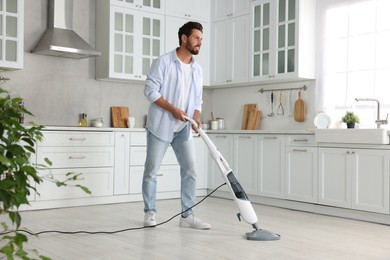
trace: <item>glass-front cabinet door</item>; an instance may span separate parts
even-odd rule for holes
[[[128,8],[132,8],[141,10],[149,12],[159,13],[163,14],[165,11],[165,0],[111,0],[111,3],[115,5],[122,6]],[[103,1],[101,0],[100,0],[98,1]]]
[[[256,0],[251,3],[251,56],[250,81],[282,80],[313,79],[315,75],[315,20],[316,0]],[[305,10],[305,12],[300,13],[300,10]]]
[[[163,44],[162,33],[164,20],[162,16],[134,10],[113,7],[111,16],[114,29],[112,31],[112,55],[110,56],[111,68],[111,76],[115,78],[142,80],[146,79],[146,75],[153,61],[163,53]]]
[[[0,0],[0,69],[23,69],[23,39],[24,29],[23,24],[24,2],[21,0]]]
[[[289,73],[295,71],[295,54],[296,38],[295,34],[296,28],[296,0],[278,0],[278,11],[277,34],[277,74]]]

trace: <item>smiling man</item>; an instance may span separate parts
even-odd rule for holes
[[[201,128],[200,116],[202,103],[203,79],[202,69],[192,56],[198,54],[202,45],[202,38],[203,28],[201,24],[196,22],[188,22],[178,30],[179,47],[172,51],[163,55],[154,61],[147,76],[144,93],[150,104],[146,125],[147,133],[147,157],[145,163],[142,188],[145,214],[144,226],[156,226],[156,189],[157,183],[156,178],[163,158],[169,145],[173,148],[180,167],[181,187],[181,206],[183,212],[180,221],[180,226],[201,229],[209,229],[210,225],[195,216],[191,207],[196,203],[196,192],[195,152],[193,143],[190,123],[185,120],[186,116],[193,118]]]

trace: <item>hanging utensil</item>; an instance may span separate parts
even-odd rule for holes
[[[298,99],[295,103],[294,110],[294,120],[298,122],[302,122],[305,121],[306,108],[306,104],[305,103],[301,98],[301,91],[299,91],[298,94]]]
[[[271,111],[268,115],[269,117],[273,117],[274,115],[273,106],[273,102],[274,98],[273,91],[272,91],[270,96],[271,102]]]
[[[277,112],[277,115],[284,115],[284,110],[282,102],[283,101],[283,97],[282,90],[280,91],[279,104]]]

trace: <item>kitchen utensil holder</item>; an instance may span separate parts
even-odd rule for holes
[[[297,90],[301,91],[301,90],[305,91],[307,90],[307,86],[305,84],[303,87],[297,88],[299,87],[295,88],[284,88],[274,89],[266,90],[263,88],[262,88],[259,90],[257,91],[260,92],[262,95],[265,92],[273,91],[277,92],[278,91],[288,90],[292,91],[293,90]]]

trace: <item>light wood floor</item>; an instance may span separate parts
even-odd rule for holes
[[[197,230],[178,227],[178,217],[162,226],[110,235],[80,235],[43,234],[38,237],[29,236],[29,245],[39,250],[40,253],[54,259],[75,260],[105,259],[109,260],[128,259],[265,259],[308,259],[312,260],[357,259],[390,259],[390,226],[307,213],[260,205],[253,205],[259,219],[259,227],[281,235],[281,240],[269,242],[249,241],[244,238],[245,233],[253,230],[249,224],[237,220],[236,216],[237,210],[236,205],[232,200],[208,198],[195,209],[196,215],[212,224],[211,230]],[[142,226],[143,214],[142,210],[143,206],[142,202],[131,203],[22,212],[22,225],[35,232],[46,230],[63,230],[68,231],[85,230],[96,231],[100,230],[109,231]],[[180,202],[176,199],[158,201],[157,221],[161,222],[176,214],[179,209]]]

